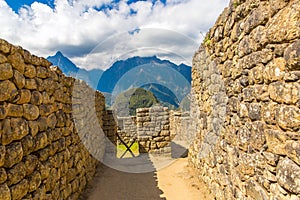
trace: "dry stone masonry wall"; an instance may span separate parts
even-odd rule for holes
[[[159,105],[156,105],[150,108],[138,108],[136,111],[136,116],[124,117],[118,117],[118,133],[124,142],[129,143],[136,140],[139,144],[140,153],[149,153],[170,156],[171,151],[170,144],[171,140],[170,133],[170,125],[169,112],[167,108]]]
[[[300,0],[271,0],[267,1],[251,0],[231,0],[229,7],[225,9],[214,26],[210,30],[200,48],[196,53],[193,60],[192,88],[193,100],[191,114],[194,120],[196,135],[196,139],[190,149],[189,158],[190,162],[198,171],[200,176],[207,184],[217,199],[300,199],[300,57]]]
[[[65,77],[58,68],[52,66],[47,60],[35,56],[20,47],[16,47],[0,39],[0,196],[0,200],[33,199],[77,199],[89,180],[93,177],[98,161],[92,157],[86,147],[93,147],[93,153],[99,157],[103,156],[105,148],[104,142],[96,143],[91,141],[103,141],[104,136],[95,132],[95,120],[102,128],[104,111],[104,98],[102,94],[93,92],[85,83],[69,77]],[[90,110],[81,109],[86,95],[93,95],[93,107],[89,107]],[[92,119],[83,126],[80,119]],[[73,88],[78,88],[72,98]],[[96,119],[89,113],[95,113]],[[91,128],[87,130],[84,126]],[[74,118],[76,116],[76,124]]]

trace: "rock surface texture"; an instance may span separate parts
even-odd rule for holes
[[[0,196],[0,200],[35,199],[77,199],[80,194],[94,175],[98,161],[93,157],[102,158],[105,150],[104,135],[95,129],[95,123],[101,128],[105,119],[109,117],[105,111],[104,99],[103,95],[90,89],[85,83],[63,75],[57,67],[52,66],[47,60],[32,55],[27,51],[12,45],[0,39]],[[82,107],[86,102],[87,93],[94,97],[87,102],[94,101],[91,107]],[[111,128],[107,125],[104,130],[107,134]],[[89,119],[87,123],[80,119]],[[90,113],[95,113],[95,117]]]
[[[217,199],[300,199],[300,75],[300,0],[271,0],[267,1],[253,0],[231,0],[229,7],[225,9],[207,35],[203,43],[193,58],[192,87],[193,100],[191,113],[196,132],[196,139],[190,147],[189,161],[198,171],[200,176],[208,185],[210,189]]]

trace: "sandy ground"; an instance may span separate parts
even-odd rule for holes
[[[194,171],[187,167],[187,158],[181,158],[177,159],[169,165],[157,171],[146,173],[138,173],[136,174],[123,172],[104,166],[99,167],[98,172],[92,184],[88,188],[84,194],[80,199],[89,200],[164,200],[180,200],[184,199],[189,200],[200,200],[204,199],[206,200],[211,199],[205,185],[195,178]]]
[[[207,200],[214,199],[210,195],[205,184],[197,179],[195,173],[192,169],[187,166],[187,158],[179,158],[173,163],[167,167],[157,172],[158,182],[158,186],[163,192],[162,197],[166,197],[167,200],[180,200],[184,199],[189,200]]]

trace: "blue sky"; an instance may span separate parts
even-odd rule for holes
[[[97,68],[106,69],[113,61],[137,55],[144,56],[156,55],[164,59],[168,59],[177,63],[191,64],[192,56],[199,46],[205,34],[213,24],[222,11],[228,4],[230,0],[146,0],[142,1],[132,0],[43,0],[36,1],[31,0],[0,0],[0,37],[16,45],[20,45],[37,55],[46,57],[60,51],[71,59],[77,65],[86,69]]]

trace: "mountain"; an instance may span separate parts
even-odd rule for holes
[[[161,60],[155,56],[151,57],[140,57],[136,56],[128,59],[115,62],[110,68],[104,71],[98,85],[97,90],[104,92],[111,93],[113,97],[112,100],[122,92],[132,88],[143,88],[149,91],[151,91],[162,104],[172,109],[177,108],[184,97],[188,95],[190,91],[191,75],[191,67],[184,64],[177,65],[167,60]]]
[[[59,50],[54,56],[50,56],[46,59],[49,61],[54,65],[58,66],[62,71],[65,75],[75,77],[80,79],[83,80],[89,84],[92,88],[97,89],[98,82],[101,76],[102,76],[103,70],[99,69],[87,70],[79,68],[69,59],[63,55]]]
[[[107,92],[111,93],[113,90],[116,84],[124,74],[128,73],[131,70],[137,67],[149,64],[162,68],[163,67],[168,67],[173,69],[180,73],[185,77],[188,82],[191,82],[191,67],[184,64],[180,64],[179,66],[167,60],[161,60],[155,56],[149,57],[141,57],[137,56],[128,59],[115,62],[110,68],[105,71],[104,72],[99,82],[98,87],[99,91]],[[159,71],[159,68],[155,69]]]
[[[91,87],[100,91],[106,95],[106,105],[109,107],[113,105],[117,96],[121,93],[131,88],[142,88],[153,93],[162,106],[166,106],[170,109],[175,109],[179,107],[180,103],[190,92],[191,76],[191,67],[184,64],[177,65],[167,60],[161,60],[155,56],[149,57],[138,57],[138,56],[115,62],[110,68],[103,72],[103,71],[99,69],[87,70],[79,68],[69,59],[60,52],[59,51],[53,56],[49,56],[47,59],[55,65],[59,66],[64,74],[83,80],[88,83]]]
[[[113,109],[116,110],[118,116],[132,116],[136,115],[136,109],[139,108],[146,108],[150,107],[158,102],[157,98],[153,95],[153,93],[144,89],[140,88],[133,88],[121,93],[117,96],[115,101],[113,105]]]
[[[161,105],[170,108],[168,109],[173,109],[178,108],[180,103],[176,96],[172,91],[167,88],[163,86],[158,84],[153,83],[151,84],[147,84],[142,86],[142,88],[153,93]]]

